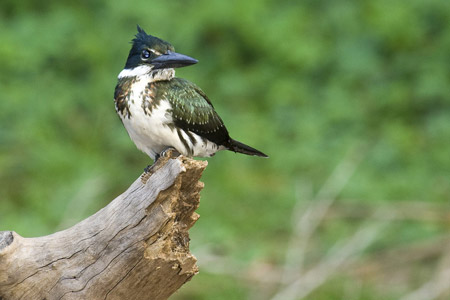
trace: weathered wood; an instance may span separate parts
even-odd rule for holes
[[[158,162],[156,169],[146,183],[138,179],[121,195],[100,211],[68,229],[46,236],[34,238],[24,238],[11,231],[0,232],[0,300],[29,299],[49,300],[56,299],[166,299],[192,277],[197,273],[196,259],[189,251],[189,239],[188,230],[199,217],[195,211],[199,204],[199,193],[204,184],[198,181],[207,163],[203,161],[197,161],[180,156],[176,158],[163,157]]]

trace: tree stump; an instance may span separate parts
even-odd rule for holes
[[[199,193],[203,186],[199,179],[208,162],[194,160],[182,156],[175,158],[161,157],[147,180],[138,179],[122,194],[101,210],[70,228],[47,236],[32,238],[24,238],[14,232],[8,231],[0,232],[0,300],[24,299],[28,300],[79,299],[140,299],[166,299],[197,273],[196,259],[189,251],[189,238],[188,231],[200,216],[194,212],[199,204]]]

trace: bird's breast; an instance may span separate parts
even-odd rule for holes
[[[168,98],[169,91],[165,88],[150,80],[135,79],[129,83],[122,83],[120,87],[116,88],[116,109],[130,137],[139,149],[147,154],[152,158],[168,147],[173,147],[183,154],[189,156],[211,156],[217,151],[223,148],[188,130],[177,127],[174,123],[174,119],[173,114],[174,108]],[[126,90],[122,87],[129,87]]]
[[[165,139],[171,134],[170,126],[173,122],[170,114],[171,106],[168,101],[155,99],[155,88],[154,83],[144,78],[136,78],[125,82],[119,82],[117,87],[115,96],[116,110],[120,118],[130,137],[139,149],[147,154],[152,158],[161,151],[165,143]]]

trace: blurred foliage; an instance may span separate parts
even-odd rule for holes
[[[115,113],[112,97],[117,75],[123,67],[138,23],[148,32],[171,42],[177,51],[199,59],[199,64],[177,71],[177,75],[195,82],[207,93],[225,122],[232,136],[271,155],[267,160],[222,152],[211,158],[202,180],[206,183],[199,212],[202,217],[191,231],[193,249],[209,243],[217,251],[244,263],[267,261],[275,264],[283,262],[285,246],[291,230],[290,215],[295,202],[295,186],[300,182],[308,182],[316,192],[350,149],[363,149],[365,158],[339,197],[342,201],[356,201],[373,205],[414,200],[446,204],[450,197],[450,2],[445,0],[377,1],[313,0],[297,1],[252,0],[242,1],[116,1],[69,1],[3,0],[0,5],[0,230],[14,230],[24,236],[43,235],[68,226],[93,213],[127,188],[150,161],[136,149]],[[243,299],[252,289],[227,276],[201,274],[178,293],[175,299]],[[400,224],[376,247],[388,248],[395,244],[433,236],[445,232],[449,227]],[[353,224],[347,224],[322,233],[324,250]],[[341,290],[335,280],[317,292],[315,299],[327,299]],[[367,286],[364,299],[380,299],[371,286]]]

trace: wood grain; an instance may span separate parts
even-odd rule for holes
[[[162,157],[147,180],[138,179],[122,194],[98,212],[70,228],[47,236],[32,238],[24,238],[14,232],[8,231],[0,232],[0,299],[48,299],[166,299],[197,273],[196,259],[189,251],[189,236],[188,231],[199,217],[195,212],[199,204],[199,193],[203,186],[199,179],[208,162],[194,160],[181,156],[176,158]]]

